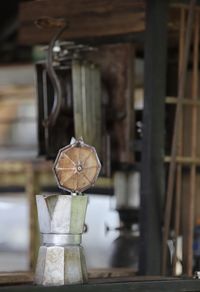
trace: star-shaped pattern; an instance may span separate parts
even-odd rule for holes
[[[77,140],[73,143],[61,149],[58,154],[54,166],[54,170],[57,180],[59,187],[65,190],[72,192],[81,192],[92,186],[95,182],[99,174],[101,167],[101,165],[95,149],[95,148],[86,144],[81,140]]]

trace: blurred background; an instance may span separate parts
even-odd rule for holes
[[[34,271],[39,244],[39,237],[35,197],[36,193],[54,194],[59,192],[52,170],[53,163],[60,148],[70,143],[71,137],[83,137],[84,141],[96,147],[102,166],[102,170],[95,186],[86,191],[90,195],[86,221],[87,228],[83,240],[89,271],[93,269],[106,269],[112,272],[118,268],[123,277],[128,268],[130,275],[191,275],[200,268],[200,142],[199,127],[200,115],[199,34],[200,30],[199,1],[160,1],[156,0],[142,1],[77,1],[61,0],[47,0],[33,1],[7,0],[0,12],[0,271]]]

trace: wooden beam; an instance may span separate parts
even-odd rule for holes
[[[48,16],[54,19],[64,19],[68,24],[68,28],[63,35],[64,38],[69,40],[76,39],[106,36],[121,35],[144,31],[144,13],[145,1],[134,0],[126,0],[122,1],[118,0],[104,0],[100,1],[88,0],[89,1],[79,0],[74,1],[68,0],[59,0],[59,6],[56,0],[42,0],[40,1],[32,1],[20,3],[19,14],[20,29],[19,34],[19,42],[22,44],[33,44],[48,43],[55,32],[56,28],[52,27],[45,29],[39,29],[35,24],[38,20]]]
[[[33,272],[4,272],[0,273],[0,285],[5,285],[5,284],[9,285],[13,285],[26,284],[32,284],[34,280],[34,276]]]

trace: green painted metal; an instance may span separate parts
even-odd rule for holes
[[[83,231],[84,224],[86,213],[87,206],[88,202],[88,197],[86,196],[82,196],[78,195],[80,196],[74,196],[72,197],[71,216],[71,225],[70,227],[71,233],[81,234]]]

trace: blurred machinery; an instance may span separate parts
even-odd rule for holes
[[[94,145],[98,152],[103,165],[102,174],[109,177],[113,169],[125,167],[131,168],[134,160],[133,143],[134,130],[133,117],[133,75],[129,73],[133,72],[133,48],[129,45],[109,46],[96,49],[83,45],[76,45],[70,42],[60,42],[56,39],[50,45],[47,52],[47,60],[36,65],[38,102],[38,112],[39,154],[48,158],[55,158],[58,149],[69,143],[71,136],[79,137],[82,136],[87,143]]]
[[[114,191],[116,198],[116,209],[119,215],[120,222],[120,226],[114,229],[119,231],[119,235],[114,241],[112,245],[112,252],[110,260],[110,265],[113,267],[130,267],[137,271],[138,271],[139,255],[139,224],[138,220],[139,216],[140,197],[139,199],[140,174],[137,172],[119,172],[119,171],[114,174]],[[107,226],[107,231],[111,230]]]
[[[56,153],[60,147],[64,146],[70,139],[70,135],[74,134],[78,137],[82,136],[87,139],[88,143],[98,146],[98,152],[101,148],[101,103],[100,73],[97,66],[93,63],[88,61],[84,56],[91,48],[86,46],[78,45],[71,43],[58,43],[48,49],[48,56],[47,62],[42,62],[36,65],[38,90],[39,134],[39,155],[44,155],[48,158],[54,158]]]

